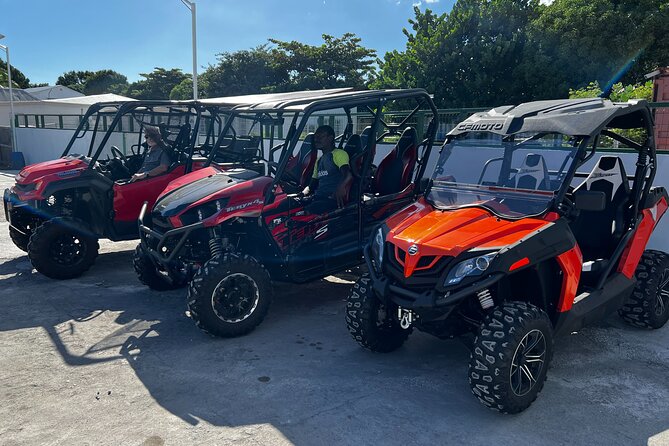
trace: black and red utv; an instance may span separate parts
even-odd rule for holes
[[[359,264],[362,260],[362,246],[372,228],[385,218],[415,200],[431,149],[436,129],[435,118],[420,136],[413,124],[420,113],[436,117],[436,108],[425,90],[407,90],[328,92],[300,92],[238,105],[227,112],[221,137],[231,144],[254,137],[269,142],[266,158],[267,174],[260,174],[261,169],[242,169],[223,171],[212,165],[171,183],[149,212],[142,211],[140,219],[141,243],[136,250],[135,267],[140,281],[155,289],[175,287],[189,282],[188,303],[190,315],[199,327],[213,335],[229,337],[248,333],[261,323],[269,308],[272,293],[271,280],[299,283],[314,280]],[[312,133],[322,123],[329,123],[338,134],[337,147],[347,152],[352,178],[345,207],[314,214],[309,210],[310,198],[299,194],[311,179],[318,156]],[[411,113],[400,120],[383,112],[411,106]],[[374,168],[375,154],[380,161]]]
[[[651,111],[643,100],[617,104],[601,98],[534,102],[477,113],[455,127],[448,135],[430,182],[423,195],[413,204],[393,216],[375,230],[364,254],[370,271],[354,285],[348,297],[346,319],[349,330],[357,342],[372,351],[389,352],[403,345],[414,328],[444,339],[468,333],[475,334],[469,369],[469,381],[473,394],[488,408],[507,413],[521,412],[533,402],[544,385],[556,335],[574,331],[615,311],[631,325],[651,329],[661,328],[669,318],[669,254],[646,249],[649,238],[669,204],[666,189],[652,186],[657,169]],[[619,156],[602,149],[633,149]]]
[[[60,158],[27,166],[18,173],[15,185],[4,192],[4,207],[11,237],[16,246],[27,252],[34,267],[40,272],[51,278],[62,279],[77,277],[90,268],[98,253],[98,238],[105,238],[115,241],[138,238],[136,219],[144,202],[153,202],[168,183],[199,166],[192,162],[193,148],[199,141],[197,133],[204,110],[200,105],[165,101],[130,101],[95,104],[89,108]],[[144,153],[142,139],[145,125],[159,126],[172,162],[166,174],[130,183],[129,179],[142,165]],[[205,119],[215,122],[210,113]],[[207,125],[211,130],[213,136],[215,125]]]

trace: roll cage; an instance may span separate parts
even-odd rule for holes
[[[633,199],[632,215],[637,216],[630,221],[630,229],[635,228],[639,221],[638,217],[640,205],[646,202],[655,176],[657,163],[656,151],[653,135],[653,118],[646,101],[631,100],[625,103],[614,103],[608,100],[598,98],[590,99],[550,101],[522,104],[516,107],[508,106],[499,107],[487,112],[477,113],[456,126],[448,135],[441,150],[458,137],[474,132],[488,132],[500,135],[506,140],[512,140],[516,135],[533,131],[537,135],[545,135],[551,133],[561,133],[572,137],[575,150],[574,155],[567,171],[563,172],[570,157],[565,159],[559,171],[549,171],[549,173],[565,175],[560,188],[556,192],[549,210],[553,210],[561,214],[568,214],[573,206],[567,199],[573,179],[588,176],[578,172],[579,168],[592,159],[601,147],[602,137],[608,137],[633,149],[638,153],[635,173],[627,179],[633,181],[631,192]],[[645,141],[641,143],[634,141],[618,130],[643,129],[646,134]],[[426,199],[432,187],[431,183],[423,192]],[[493,160],[486,161],[486,166]]]

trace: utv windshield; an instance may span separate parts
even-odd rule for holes
[[[452,209],[466,207],[481,207],[503,218],[516,219],[545,212],[559,190],[573,162],[581,140],[565,135],[550,133],[520,134],[504,136],[486,132],[470,132],[447,141],[443,148],[432,177],[432,184],[426,197],[439,209]]]

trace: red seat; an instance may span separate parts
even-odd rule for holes
[[[391,152],[386,155],[379,165],[376,174],[373,191],[381,195],[385,195],[399,192],[405,188],[410,184],[415,166],[417,157],[417,133],[414,128],[410,127],[404,130],[398,142]]]

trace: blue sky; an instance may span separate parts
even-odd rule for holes
[[[139,79],[139,73],[151,72],[154,67],[180,68],[189,74],[192,70],[190,12],[180,0],[0,0],[0,33],[6,36],[0,43],[9,46],[12,65],[17,67],[34,83],[53,83],[64,71],[112,69],[126,75],[131,82]],[[215,64],[217,53],[250,48],[264,43],[270,37],[282,40],[296,40],[311,44],[319,44],[323,33],[339,36],[346,32],[352,32],[361,37],[363,45],[377,50],[380,56],[393,49],[405,49],[406,39],[401,28],[409,26],[407,20],[413,17],[413,3],[440,13],[451,10],[455,0],[196,0],[197,12],[198,56],[199,74],[207,64]]]

